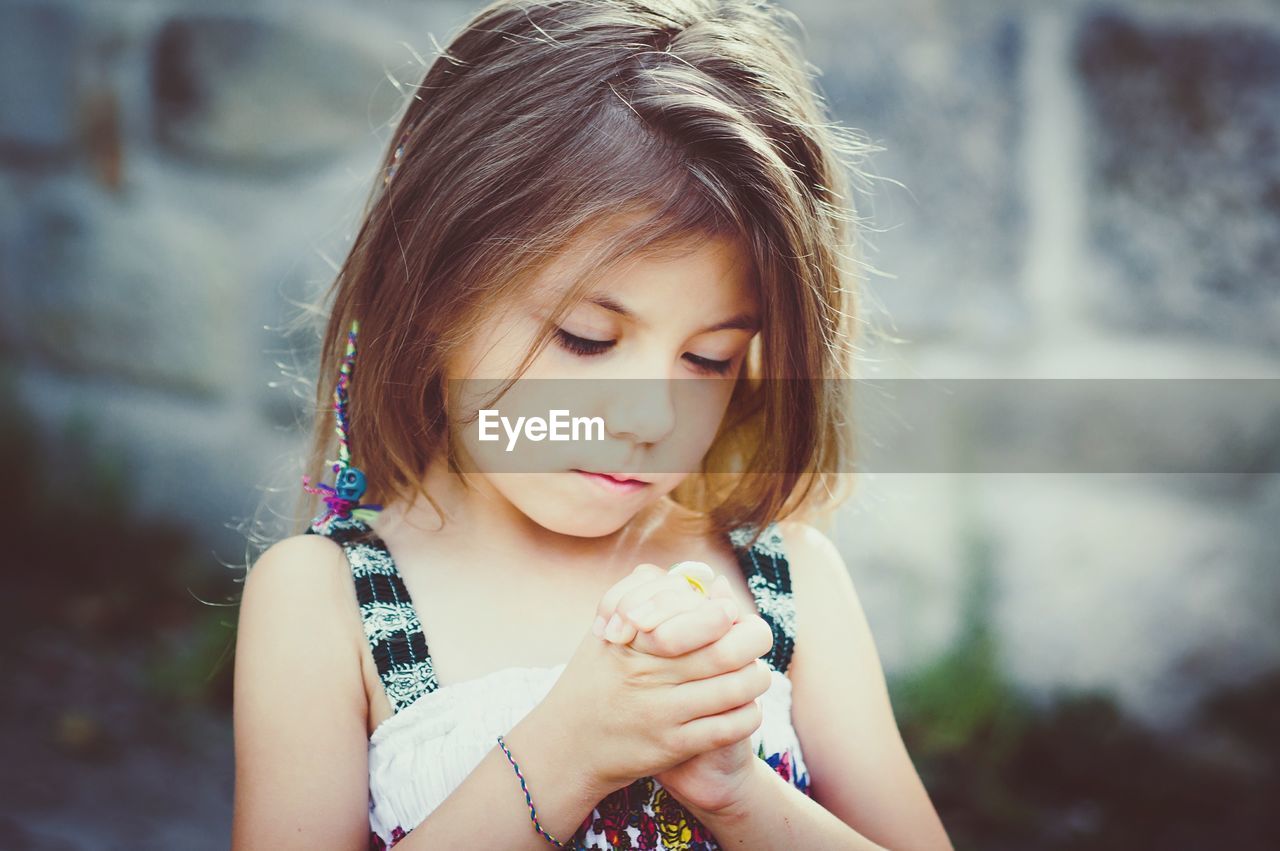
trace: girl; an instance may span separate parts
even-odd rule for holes
[[[236,778],[233,849],[355,848],[950,848],[947,838],[899,737],[876,652],[846,567],[828,537],[800,519],[835,506],[847,445],[843,409],[851,336],[848,180],[866,147],[828,122],[782,11],[748,0],[498,0],[478,13],[427,71],[401,120],[352,248],[335,282],[323,348],[304,530],[269,547],[248,574],[241,603],[235,679]],[[531,386],[574,395],[573,410],[603,423],[602,441],[528,442],[522,471],[475,427],[480,411],[521,406]],[[718,578],[708,590],[661,567],[703,561]],[[332,465],[334,484],[310,486]]]

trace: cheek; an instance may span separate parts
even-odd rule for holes
[[[458,390],[459,405],[450,405],[452,441],[465,451],[478,471],[495,474],[523,474],[556,473],[583,466],[580,457],[585,448],[599,444],[552,438],[552,427],[559,438],[572,433],[562,420],[553,423],[551,411],[566,409],[562,382],[536,379],[527,375],[513,383],[498,399],[493,398],[508,383],[508,379],[474,379],[453,381],[450,386]]]
[[[694,454],[699,460],[711,444],[723,421],[732,392],[734,382],[728,380],[690,379],[676,382],[677,389],[673,395],[675,409],[677,413],[678,433],[683,449],[682,454]],[[692,467],[684,469],[692,471]]]
[[[450,357],[448,374],[452,377],[464,377],[493,380],[506,379],[516,374],[517,369],[535,342],[540,326],[537,322],[519,319],[518,311],[504,311],[485,318],[475,334]],[[534,359],[535,364],[544,359],[544,352]]]

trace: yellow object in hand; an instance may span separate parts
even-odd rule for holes
[[[696,561],[682,561],[669,568],[669,574],[683,576],[692,587],[704,596],[708,596],[707,586],[714,580],[714,572],[710,566],[702,562]]]

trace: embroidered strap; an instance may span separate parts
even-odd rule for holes
[[[417,610],[385,544],[365,522],[355,518],[331,517],[324,521],[317,517],[306,533],[324,535],[344,547],[357,593],[363,626],[380,678],[396,713],[439,687]],[[789,570],[782,539],[776,524],[770,524],[751,547],[742,549],[751,536],[749,528],[741,527],[730,532],[730,541],[737,550],[739,562],[760,614],[773,631],[774,642],[764,661],[785,675],[795,642],[795,609]]]
[[[750,539],[752,530],[746,526],[730,531],[730,542],[739,550],[738,555],[748,585],[754,597],[761,616],[770,626],[775,640],[768,654],[762,657],[774,669],[785,674],[790,662],[796,636],[796,613],[789,569],[781,534],[776,523],[770,523],[751,547],[742,549]]]
[[[327,520],[315,519],[306,533],[324,535],[343,546],[355,584],[365,634],[371,648],[378,672],[394,711],[398,712],[412,703],[423,694],[435,690],[438,686],[419,617],[403,581],[385,544],[364,521],[353,518],[332,517]]]

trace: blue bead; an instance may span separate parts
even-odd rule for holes
[[[339,472],[336,479],[335,489],[339,497],[357,503],[366,491],[367,485],[364,473],[357,468],[348,466]]]

